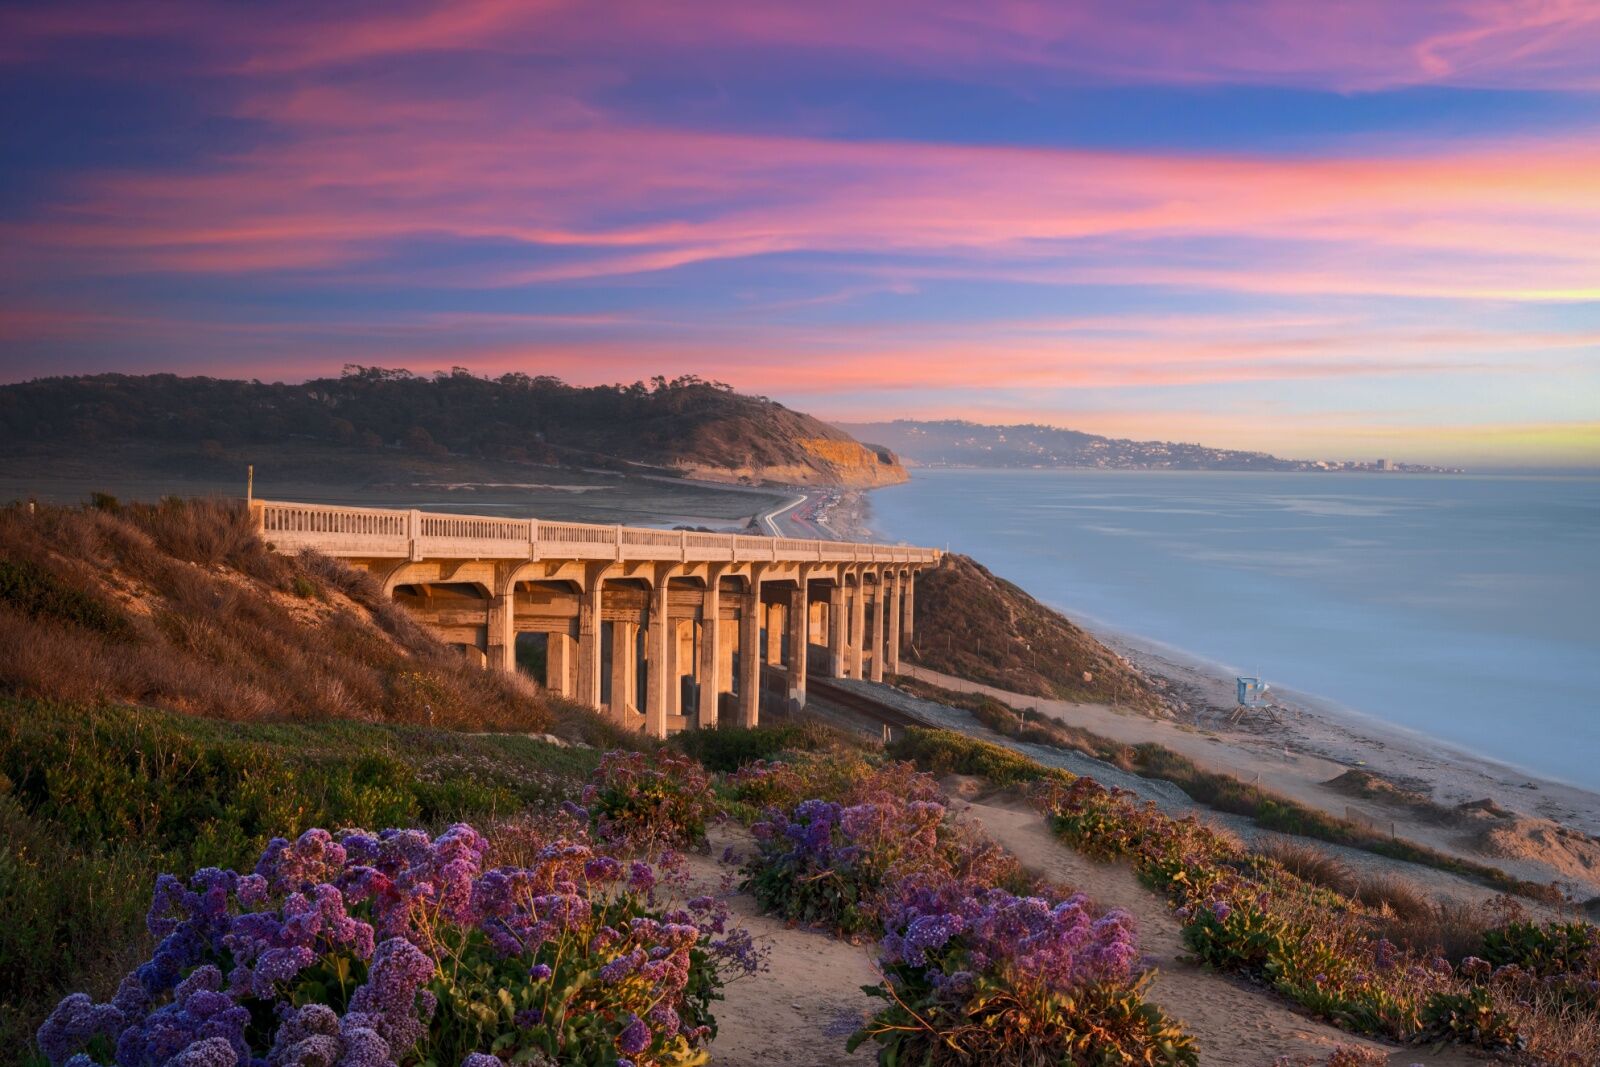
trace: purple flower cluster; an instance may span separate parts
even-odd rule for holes
[[[1029,987],[1060,992],[1089,983],[1127,984],[1137,977],[1139,954],[1132,916],[1118,909],[1095,918],[1085,897],[1076,895],[1054,904],[1040,897],[1025,897],[955,879],[912,879],[899,887],[898,897],[886,921],[881,948],[883,963],[923,970],[933,986],[959,992],[976,973],[988,973],[1014,988]]]
[[[88,1066],[85,1050],[98,1042],[114,1048],[118,1067],[378,1067],[437,1054],[438,1033],[451,1031],[449,1049],[462,1048],[462,1020],[447,1014],[467,996],[441,972],[438,961],[484,953],[485,966],[521,976],[527,996],[512,1025],[523,1031],[547,1027],[550,1006],[614,1021],[619,1049],[643,1065],[648,1051],[703,1044],[712,1032],[701,1001],[691,1011],[684,999],[705,956],[715,968],[755,969],[760,961],[747,932],[728,929],[726,906],[711,897],[654,916],[644,909],[659,880],[656,867],[597,854],[585,840],[543,840],[526,865],[483,869],[489,843],[469,826],[457,824],[435,838],[416,830],[331,833],[312,829],[294,840],[273,839],[250,874],[207,868],[186,881],[164,874],[157,882],[147,921],[157,944],[151,959],[126,978],[112,1002],[98,1005],[82,993],[66,997],[38,1031],[39,1048],[52,1065]],[[343,985],[353,981],[342,1015],[326,1004],[304,1002],[309,992]],[[604,981],[577,1001],[555,984],[598,970]],[[276,1020],[267,1034],[259,1023]]]

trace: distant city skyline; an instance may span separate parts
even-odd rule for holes
[[[1192,442],[1286,456],[1490,467],[1600,467],[1600,5],[1478,0],[1150,3],[746,3],[534,5],[492,0],[402,0],[380,5],[83,2],[10,4],[0,14],[0,379],[101,372],[206,374],[291,381],[337,373],[342,364],[554,374],[581,385],[694,372],[835,421],[960,418],[991,424],[1037,422],[1122,438]]]

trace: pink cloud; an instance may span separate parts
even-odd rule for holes
[[[1292,0],[1198,0],[1188,3],[1091,3],[1084,0],[1008,0],[979,6],[957,0],[919,0],[864,4],[840,0],[749,0],[669,6],[642,0],[616,0],[599,9],[569,0],[398,0],[353,13],[349,6],[297,6],[266,16],[254,6],[190,2],[99,3],[27,6],[5,16],[6,59],[25,62],[76,40],[134,36],[193,44],[203,67],[267,76],[450,52],[612,61],[694,54],[808,50],[866,62],[967,76],[978,73],[1153,83],[1228,83],[1285,85],[1357,91],[1416,84],[1583,89],[1598,87],[1593,57],[1600,48],[1600,12],[1589,0],[1363,0],[1321,5]]]

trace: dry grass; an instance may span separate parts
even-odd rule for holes
[[[0,691],[62,700],[130,702],[225,719],[302,721],[338,718],[474,729],[553,730],[610,739],[602,720],[520,677],[485,670],[433,636],[385,596],[368,577],[324,556],[275,556],[258,540],[241,506],[217,501],[166,501],[154,506],[0,508],[0,559],[52,596],[0,598]],[[85,603],[118,621],[113,627],[86,624]],[[70,614],[58,604],[78,605]]]
[[[1434,899],[1416,883],[1402,877],[1386,875],[1376,875],[1360,879],[1355,886],[1353,895],[1363,903],[1391,914],[1403,922],[1419,923],[1437,921],[1437,909]]]
[[[1276,836],[1265,840],[1256,848],[1259,853],[1277,862],[1291,873],[1305,880],[1347,895],[1355,895],[1358,881],[1354,871],[1348,864],[1320,848],[1301,840],[1288,837]]]

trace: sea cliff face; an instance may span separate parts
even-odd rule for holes
[[[687,475],[704,480],[753,483],[766,482],[810,486],[836,486],[855,489],[873,488],[905,482],[909,476],[892,452],[847,439],[808,438],[797,440],[792,456],[767,462],[755,462],[729,466],[701,462],[686,462],[678,465]]]

